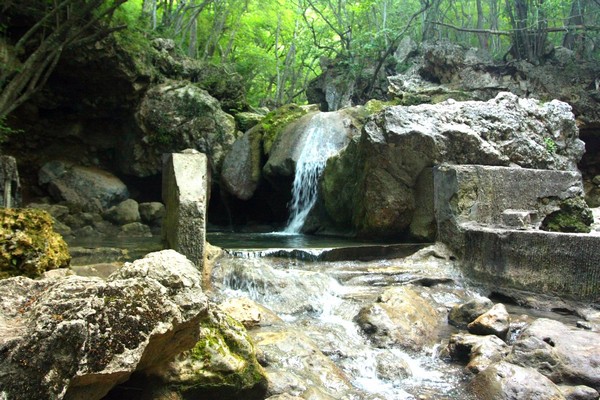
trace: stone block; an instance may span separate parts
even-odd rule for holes
[[[195,152],[165,154],[163,160],[163,171],[162,196],[166,209],[162,227],[163,239],[167,246],[183,254],[199,268],[203,266],[206,228],[206,212],[208,205],[209,174],[206,154]]]
[[[502,220],[502,225],[507,228],[518,229],[527,229],[531,227],[531,212],[523,210],[506,210],[502,212],[501,218]]]

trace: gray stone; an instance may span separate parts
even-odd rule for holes
[[[598,392],[595,389],[582,385],[573,386],[559,385],[559,387],[563,394],[566,400],[598,400],[600,396]]]
[[[138,202],[132,199],[128,199],[114,206],[107,210],[104,214],[105,218],[119,225],[123,225],[135,222],[140,222],[141,220]]]
[[[264,117],[265,115],[251,112],[241,112],[234,115],[234,117],[237,123],[239,130],[243,132],[247,131],[259,123]]]
[[[139,210],[141,221],[151,226],[158,226],[162,223],[162,219],[165,212],[165,208],[163,204],[159,202],[149,202],[145,203],[139,203]]]
[[[448,322],[452,325],[461,328],[466,328],[468,324],[492,308],[493,304],[490,299],[483,297],[477,297],[465,303],[454,305],[451,309],[448,315]]]
[[[261,175],[261,161],[262,155],[261,136],[259,131],[255,130],[250,130],[243,135],[234,142],[230,151],[225,157],[222,172],[221,181],[225,189],[230,193],[242,200],[249,200],[254,194],[260,181]]]
[[[505,340],[509,331],[510,325],[510,317],[504,305],[499,303],[495,305],[489,310],[477,318],[467,326],[470,333],[481,335],[494,335],[503,340]]]
[[[32,280],[20,277],[0,281],[0,342],[3,348],[3,356],[0,360],[0,397],[18,400],[48,398],[57,399],[101,399],[113,386],[126,380],[135,371],[142,371],[165,362],[181,352],[192,347],[198,339],[197,325],[201,317],[206,314],[208,302],[200,287],[200,276],[194,265],[173,250],[150,254],[143,259],[124,266],[106,280],[73,276],[56,279]]]
[[[26,206],[29,208],[34,208],[43,210],[49,213],[54,219],[61,221],[65,216],[69,214],[69,208],[64,205],[55,204],[37,203],[31,203]]]
[[[118,234],[119,237],[152,237],[152,233],[149,226],[146,225],[139,222],[133,222],[121,226],[121,230]]]
[[[404,349],[415,351],[420,351],[426,346],[432,345],[437,340],[438,330],[441,325],[441,317],[433,301],[415,289],[408,286],[403,286],[386,290],[376,303],[363,307],[354,319],[362,330],[376,346],[386,348],[392,346],[399,346]]]
[[[39,184],[45,187],[56,202],[64,201],[86,211],[101,212],[118,203],[128,198],[129,194],[126,186],[120,179],[106,171],[91,167],[78,166],[70,162],[54,160],[45,164],[39,172]]]
[[[477,399],[484,400],[564,400],[565,398],[559,388],[547,378],[532,368],[525,368],[502,361],[490,366],[482,372],[475,376],[470,385],[471,390]]]
[[[206,234],[206,214],[208,203],[209,174],[206,155],[199,153],[175,153],[165,155],[163,162],[163,172],[162,195],[166,210],[162,225],[163,236],[168,246],[180,252],[189,258],[198,268],[202,268],[204,260],[204,250]]]
[[[172,81],[154,86],[147,91],[140,104],[136,117],[142,135],[132,138],[132,144],[122,149],[124,162],[120,169],[133,175],[143,177],[160,173],[162,153],[176,152],[189,148],[199,150],[207,155],[212,173],[218,178],[224,158],[234,142],[238,134],[233,116],[222,111],[218,100],[195,84],[184,81]]]
[[[531,227],[531,212],[522,210],[512,210],[508,209],[503,211],[501,217],[503,227],[511,228],[516,229],[527,229]]]
[[[8,208],[20,206],[20,184],[16,158],[9,156],[0,155],[0,207],[4,207]]]
[[[594,332],[570,327],[560,322],[544,318],[540,318],[534,322],[521,333],[514,344],[513,349],[507,360],[518,365],[534,368],[556,383],[579,383],[600,391],[600,332]]]
[[[493,363],[501,361],[510,352],[510,348],[505,342],[494,335],[481,336],[464,333],[452,335],[449,341],[448,350],[452,358],[461,361],[467,361],[466,369],[475,374],[480,373]]]

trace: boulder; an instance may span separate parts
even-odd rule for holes
[[[499,303],[495,305],[488,311],[478,317],[467,326],[470,333],[481,335],[494,335],[503,340],[506,340],[510,326],[510,317],[504,305]]]
[[[456,164],[478,164],[503,166],[516,165],[527,168],[557,169],[577,171],[577,164],[584,151],[583,142],[578,139],[578,131],[569,105],[558,101],[543,103],[533,99],[521,99],[511,93],[502,93],[487,102],[458,102],[450,100],[435,105],[403,106],[392,106],[375,115],[365,126],[359,141],[350,145],[328,163],[324,172],[322,188],[325,210],[341,226],[353,226],[360,234],[385,236],[408,231],[414,217],[416,198],[423,198],[416,193],[418,179],[424,169],[445,162]]]
[[[566,400],[559,388],[547,378],[534,369],[521,367],[502,361],[490,366],[482,372],[475,376],[470,385],[471,390],[478,400],[520,400],[524,399],[535,400]]]
[[[261,122],[265,115],[252,112],[241,112],[234,115],[234,117],[237,123],[238,129],[243,132],[247,131]]]
[[[523,330],[513,345],[513,349],[507,360],[520,366],[535,368],[555,383],[582,384],[600,391],[600,332],[583,330],[568,326],[560,322],[544,318],[540,318]]]
[[[494,335],[489,335],[483,336],[465,333],[453,334],[449,341],[448,346],[448,352],[453,359],[467,362],[466,369],[475,374],[479,373],[484,370],[490,365],[503,359],[510,351],[510,347],[503,341]]]
[[[234,142],[231,149],[227,154],[224,160],[221,181],[225,190],[242,200],[248,200],[253,196],[260,182],[263,155],[262,154],[262,135],[260,129],[256,128],[248,131]]]
[[[599,393],[595,389],[582,385],[572,386],[558,385],[563,394],[566,400],[598,400],[600,397]]]
[[[426,298],[426,294],[419,293],[415,287],[403,286],[389,289],[382,294],[376,303],[363,307],[355,317],[355,321],[376,347],[387,348],[397,346],[407,350],[422,351],[425,347],[432,346],[437,340],[441,323],[441,316],[432,300]]]
[[[21,275],[33,278],[41,276],[45,271],[53,269],[67,267],[71,259],[66,243],[60,235],[53,230],[53,221],[50,215],[44,211],[36,209],[14,209],[0,208],[0,279]]]
[[[148,225],[153,226],[160,226],[165,213],[165,208],[163,204],[159,202],[149,202],[145,203],[139,203],[139,211],[142,222]]]
[[[263,368],[258,363],[254,346],[243,325],[218,309],[213,309],[200,322],[200,329],[199,340],[191,350],[182,353],[173,360],[164,365],[159,366],[148,372],[150,382],[158,379],[166,386],[184,398],[207,398],[232,399],[242,398],[247,399],[264,399],[267,383]]]
[[[136,117],[142,135],[131,138],[131,144],[122,148],[122,159],[126,161],[121,165],[121,169],[132,175],[142,177],[160,174],[162,154],[179,151],[190,148],[201,151],[208,156],[211,170],[216,179],[219,175],[225,155],[229,151],[237,136],[234,118],[221,110],[218,100],[193,83],[182,81],[173,81],[157,85],[148,90],[139,107]]]
[[[32,280],[22,277],[0,280],[0,340],[4,354],[0,361],[0,397],[21,400],[39,398],[101,399],[113,386],[126,380],[134,371],[143,371],[172,359],[177,354],[194,346],[198,339],[198,325],[202,317],[206,316],[208,304],[200,285],[200,276],[192,263],[181,255],[171,250],[166,250],[125,265],[106,280],[73,276],[57,279]]]
[[[63,201],[87,211],[101,212],[118,203],[128,198],[129,194],[126,186],[120,179],[108,172],[94,167],[88,167],[76,165],[70,162],[57,160],[46,163],[40,170],[38,176],[39,184],[47,189],[54,201],[59,202]]]
[[[166,155],[163,162],[162,198],[166,209],[162,227],[163,237],[169,247],[181,252],[200,268],[203,264],[206,233],[206,213],[208,206],[208,192],[210,185],[207,158],[204,154],[193,151],[192,152],[176,153]]]
[[[449,312],[448,317],[448,321],[450,324],[459,328],[466,328],[469,323],[470,323],[493,307],[491,300],[485,297],[477,297],[465,303],[454,305]]]
[[[152,237],[152,233],[150,227],[146,225],[139,222],[133,222],[122,225],[118,234],[119,237]]]
[[[560,209],[548,215],[542,222],[541,229],[550,231],[578,233],[588,233],[592,230],[590,227],[594,221],[593,214],[582,197],[571,198],[566,199],[559,204]]]
[[[141,221],[139,210],[139,204],[134,199],[128,199],[114,206],[109,209],[104,213],[104,217],[118,225],[123,225],[127,224]]]

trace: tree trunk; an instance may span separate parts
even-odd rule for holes
[[[484,26],[485,18],[482,5],[482,0],[477,0],[477,29],[483,30]],[[489,46],[488,43],[489,38],[489,34],[485,33],[479,33],[477,36],[481,48],[487,51]]]

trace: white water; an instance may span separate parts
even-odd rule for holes
[[[285,233],[294,234],[300,233],[308,215],[315,204],[318,196],[318,184],[328,158],[334,155],[347,144],[348,139],[344,128],[337,113],[319,113],[312,118],[308,125],[299,147],[300,155],[296,163],[296,168],[292,191],[292,199],[290,203],[290,215],[287,226],[284,230]]]

